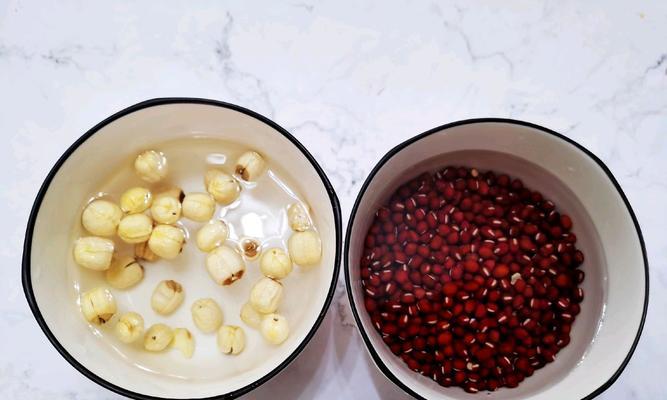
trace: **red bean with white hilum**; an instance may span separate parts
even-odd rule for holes
[[[575,247],[576,237],[571,231],[574,222],[540,193],[524,187],[522,182],[507,175],[461,167],[448,167],[432,174],[423,174],[399,187],[386,204],[379,208],[366,237],[360,267],[365,306],[374,326],[392,352],[403,360],[409,368],[431,378],[444,387],[458,386],[469,392],[492,391],[502,387],[514,388],[527,377],[554,360],[558,352],[570,343],[570,331],[585,294],[579,286],[585,275],[579,267],[584,261],[584,254]]]

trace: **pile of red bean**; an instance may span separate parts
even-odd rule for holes
[[[502,387],[512,388],[554,359],[559,350],[570,343],[570,331],[584,295],[579,285],[584,279],[584,272],[578,268],[584,261],[584,254],[575,247],[576,238],[570,217],[557,211],[555,205],[537,192],[524,187],[520,180],[489,171],[482,173],[473,168],[448,167],[433,174],[423,174],[398,188],[386,205],[379,208],[366,237],[360,269],[365,305],[373,324],[393,353],[402,358],[409,368],[431,378],[443,386],[459,386],[468,392],[492,391]]]

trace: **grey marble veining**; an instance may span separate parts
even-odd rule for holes
[[[667,367],[667,318],[667,243],[664,239],[667,209],[667,1],[514,1],[495,2],[471,1],[432,2],[382,1],[305,1],[276,4],[256,1],[163,2],[160,6],[126,1],[93,4],[81,1],[51,3],[8,0],[0,6],[0,133],[5,143],[0,149],[0,194],[5,211],[0,276],[0,399],[113,399],[119,397],[93,384],[68,365],[48,343],[29,312],[20,285],[20,260],[26,220],[35,195],[48,170],[68,145],[93,125],[115,111],[148,98],[166,96],[208,97],[236,103],[268,116],[294,134],[317,158],[335,186],[342,205],[345,222],[361,184],[374,164],[390,148],[413,135],[449,121],[471,117],[492,116],[519,118],[547,126],[583,144],[605,161],[621,183],[634,208],[643,229],[651,265],[651,304],[641,343],[623,376],[601,399],[656,399],[666,397],[663,375]],[[246,398],[373,398],[394,399],[407,398],[375,369],[364,350],[349,310],[343,284],[339,285],[334,302],[319,332],[300,357],[279,375]]]

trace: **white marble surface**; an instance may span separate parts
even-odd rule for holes
[[[219,2],[214,1],[142,3],[127,1],[92,3],[83,1],[49,2],[0,0],[0,138],[0,197],[4,209],[0,277],[0,399],[111,399],[120,397],[87,380],[64,361],[40,332],[27,306],[20,285],[20,262],[25,224],[34,195],[50,167],[69,144],[97,122],[121,108],[152,97],[169,96],[207,97],[237,103],[263,113],[289,130],[311,150],[331,178],[340,198],[345,222],[358,189],[372,166],[389,148],[415,134],[446,122],[469,117],[498,116],[524,119],[559,130],[591,149],[607,163],[625,189],[643,228],[651,264],[651,304],[643,338],[625,373],[600,399],[655,399],[667,397],[663,373],[667,368],[667,293],[667,171],[667,1],[467,1],[443,2],[363,1],[283,2],[280,7],[255,1]],[[399,399],[406,397],[374,368],[353,325],[342,283],[328,315],[313,342],[289,368],[246,398]]]

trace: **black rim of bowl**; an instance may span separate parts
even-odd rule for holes
[[[342,234],[341,209],[335,190],[322,169],[307,149],[287,131],[271,120],[255,112],[236,105],[215,100],[199,98],[156,98],[136,104],[116,113],[94,126],[71,145],[57,161],[48,174],[38,192],[29,217],[24,243],[22,265],[22,282],[24,293],[34,316],[43,332],[62,357],[81,373],[94,382],[114,392],[129,397],[141,399],[171,399],[137,393],[111,383],[94,374],[67,352],[48,327],[40,311],[33,292],[31,277],[31,250],[33,231],[40,206],[52,180],[68,157],[83,143],[105,126],[129,114],[149,107],[174,104],[196,104],[214,106],[233,110],[254,118],[268,125],[284,136],[306,157],[321,179],[327,191],[334,215],[336,242],[333,276],[324,305],[315,323],[299,346],[280,364],[263,377],[235,391],[202,399],[225,399],[238,397],[258,387],[275,376],[297,357],[311,340],[320,326],[333,299],[338,278],[340,265]]]
[[[544,127],[524,121],[501,118],[478,118],[458,121],[439,126],[409,139],[396,146],[383,156],[371,171],[362,186],[353,206],[347,227],[344,251],[344,268],[345,280],[348,297],[356,323],[366,347],[376,365],[384,375],[408,394],[419,399],[424,399],[394,375],[384,363],[370,341],[369,337],[363,326],[353,298],[351,283],[349,254],[350,242],[350,237],[359,205],[370,183],[384,164],[400,151],[414,143],[432,134],[457,126],[484,123],[502,123],[532,128],[554,136],[572,145],[596,162],[605,173],[620,195],[634,224],[641,248],[644,264],[645,286],[643,307],[641,320],[634,340],[625,358],[617,370],[607,381],[594,391],[583,398],[583,400],[593,399],[610,387],[619,377],[629,362],[638,344],[644,325],[647,312],[649,296],[649,269],[645,245],[639,224],[630,204],[621,187],[607,166],[593,153],[568,137]]]

